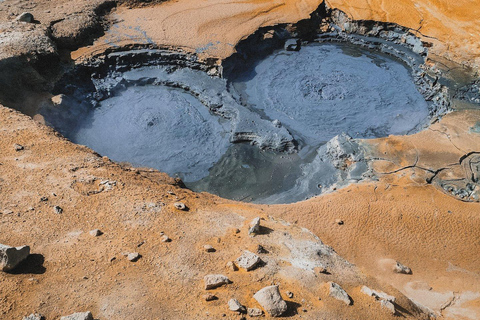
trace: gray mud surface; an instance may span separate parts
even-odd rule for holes
[[[429,123],[429,105],[418,91],[408,68],[401,63],[383,54],[346,44],[322,44],[314,43],[303,47],[299,52],[279,50],[226,79],[209,76],[206,72],[176,65],[153,65],[130,69],[118,66],[103,77],[92,76],[87,84],[80,84],[62,95],[56,106],[42,108],[41,113],[47,122],[75,143],[83,144],[114,160],[158,169],[171,175],[181,177],[188,187],[196,191],[206,191],[231,199],[261,203],[289,203],[303,200],[348,183],[369,177],[370,173],[361,143],[353,138],[369,138],[416,132]],[[109,59],[128,60],[124,53],[111,53]]]

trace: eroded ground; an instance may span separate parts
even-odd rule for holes
[[[183,188],[181,183],[157,171],[117,164],[87,148],[70,143],[52,129],[11,108],[33,116],[39,100],[52,98],[39,93],[58,75],[55,69],[74,64],[68,57],[83,59],[111,47],[152,42],[159,45],[178,46],[214,60],[226,58],[234,52],[236,44],[263,26],[294,22],[307,18],[319,5],[319,1],[233,2],[180,1],[144,6],[131,2],[114,8],[103,1],[4,1],[0,3],[1,102],[0,177],[0,243],[13,246],[30,245],[33,253],[16,272],[0,274],[1,319],[19,319],[37,310],[51,320],[78,311],[91,310],[96,319],[215,319],[223,316],[234,319],[242,317],[227,309],[228,299],[235,298],[248,307],[259,307],[252,294],[266,285],[277,284],[289,306],[288,317],[311,319],[366,319],[413,318],[479,319],[480,315],[480,223],[477,193],[477,154],[480,150],[479,113],[473,106],[454,101],[456,110],[440,118],[427,129],[411,136],[397,136],[361,141],[377,178],[360,182],[303,202],[287,205],[256,205],[230,201],[205,193],[195,193]],[[328,2],[329,7],[341,9],[356,19],[370,19],[393,22],[415,29],[421,28],[422,40],[433,43],[430,57],[433,63],[453,61],[466,67],[446,70],[447,74],[464,73],[472,75],[478,68],[478,7],[468,1],[404,1],[393,4],[372,1]],[[258,244],[267,249],[258,254],[265,264],[252,271],[234,271],[224,265],[240,256],[243,250],[258,252]],[[233,283],[212,291],[219,300],[206,302],[204,298],[203,276],[223,272]],[[376,301],[360,292],[362,284],[397,297],[394,316]],[[329,280],[340,284],[354,301],[350,307],[328,296],[326,284]],[[248,236],[248,225],[254,217],[262,217],[263,232],[254,237]],[[26,24],[12,21],[22,11],[31,11],[39,24]],[[392,265],[397,260],[413,269],[411,275],[392,273]],[[137,252],[143,257],[131,263],[122,253]],[[185,202],[189,211],[175,209],[174,202]],[[98,237],[91,236],[88,231],[99,228],[104,234]],[[211,244],[217,251],[205,252],[205,244]],[[164,243],[162,235],[167,235],[172,241]],[[110,26],[102,36],[102,24]],[[325,267],[329,273],[319,273],[319,267]],[[106,19],[99,18],[111,10]]]

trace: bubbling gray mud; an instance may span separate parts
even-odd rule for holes
[[[299,52],[287,51],[279,51],[269,56],[251,69],[233,78],[233,85],[242,96],[246,104],[262,112],[267,118],[280,120],[297,139],[310,146],[326,142],[338,134],[344,132],[355,138],[372,138],[390,135],[401,135],[414,132],[425,125],[429,114],[428,105],[423,96],[419,93],[407,68],[397,61],[386,56],[353,47],[347,44],[312,44],[302,48]]]
[[[183,179],[186,185],[195,191],[208,191],[226,198],[261,203],[291,203],[320,194],[339,185],[361,180],[370,175],[368,164],[362,144],[349,136],[367,138],[415,132],[427,124],[429,117],[429,106],[416,88],[408,69],[399,62],[377,52],[357,48],[347,44],[309,44],[297,52],[277,51],[242,71],[229,76],[225,79],[209,76],[207,72],[195,70],[193,62],[168,51],[142,50],[135,52],[110,52],[104,59],[115,65],[104,75],[94,76],[70,89],[58,99],[56,106],[43,108],[41,112],[46,121],[74,142],[84,144],[114,160],[130,162],[135,165],[152,167]],[[140,65],[133,69],[126,67],[135,56],[164,57],[160,65]]]

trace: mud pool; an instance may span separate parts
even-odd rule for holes
[[[145,66],[127,71],[117,70],[100,79],[91,78],[91,83],[66,92],[55,106],[43,108],[41,112],[46,121],[75,143],[86,145],[116,161],[155,168],[182,179],[188,187],[196,191],[206,191],[231,199],[264,203],[288,203],[303,200],[345,183],[362,180],[368,172],[361,145],[354,138],[370,138],[413,133],[426,126],[429,120],[429,105],[417,89],[408,68],[400,62],[380,53],[344,44],[322,44],[315,43],[303,47],[297,52],[279,50],[239,72],[231,74],[225,79],[212,77],[203,71],[167,65]],[[355,158],[354,165],[346,171],[338,161],[338,157],[343,151]]]

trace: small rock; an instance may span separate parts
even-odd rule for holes
[[[289,39],[285,42],[284,49],[287,51],[299,51],[301,47],[301,43],[299,39]]]
[[[250,227],[248,233],[250,235],[254,234],[258,234],[260,230],[260,217],[255,217],[250,223]]]
[[[346,292],[341,286],[336,283],[332,282],[328,282],[329,296],[330,296],[345,303],[345,304],[350,305],[352,304],[352,300]]]
[[[263,246],[259,245],[258,244],[256,251],[259,254],[265,254],[269,253],[268,250],[266,250]]]
[[[81,312],[75,313],[71,315],[61,317],[60,320],[94,320],[92,315],[90,311],[86,311],[88,312]]]
[[[387,309],[388,310],[393,314],[397,313],[396,312],[395,307],[393,303],[387,300],[381,300],[380,303],[382,307]]]
[[[141,256],[138,252],[132,252],[134,253],[130,253],[127,255],[127,259],[132,262],[134,262],[138,260]]]
[[[292,292],[288,291],[284,292],[286,293],[287,297],[292,298],[293,298],[294,294]]]
[[[207,275],[204,277],[205,289],[208,290],[212,289],[231,283],[231,281],[226,276],[219,274],[210,274],[212,275]]]
[[[397,261],[393,269],[394,272],[402,274],[411,274],[412,272],[410,268],[404,265]]]
[[[207,252],[215,252],[216,250],[213,246],[209,245],[204,245],[204,250]]]
[[[369,296],[371,296],[378,300],[386,300],[392,302],[392,303],[395,302],[396,298],[393,296],[386,294],[385,292],[373,290],[366,286],[362,286],[361,291],[363,293]]]
[[[245,271],[249,271],[255,268],[261,261],[260,257],[257,255],[249,251],[245,250],[244,250],[242,255],[238,258],[236,260],[236,264],[241,268],[247,270]]]
[[[64,211],[63,210],[62,208],[58,206],[54,206],[53,209],[56,214],[60,214]]]
[[[205,300],[206,301],[211,301],[219,299],[214,295],[210,293],[209,293],[205,295],[203,295],[203,297]]]
[[[282,124],[280,120],[276,119],[272,121],[272,123],[275,127],[280,128]]]
[[[20,151],[24,150],[24,146],[23,146],[19,144],[14,144],[14,147],[15,151]]]
[[[23,320],[45,320],[45,317],[43,315],[36,313],[34,314],[32,314],[26,317],[23,317]]]
[[[92,230],[88,233],[92,236],[96,236],[95,237],[102,235],[103,233],[102,231],[98,229],[93,229],[95,230]]]
[[[233,261],[228,261],[226,265],[227,268],[233,271],[237,271],[238,269],[238,267],[236,265]]]
[[[161,240],[163,242],[171,242],[172,240],[166,235],[162,235]]]
[[[280,316],[287,311],[287,303],[283,299],[280,294],[279,287],[275,285],[273,286],[269,286],[262,289],[255,293],[253,297],[262,307],[266,312],[268,312],[271,316],[276,317]]]
[[[339,225],[343,225],[344,223],[344,221],[340,219],[336,219],[335,222],[335,223]]]
[[[246,308],[236,299],[230,299],[228,302],[229,309],[232,311],[243,313],[246,312]]]
[[[185,211],[186,209],[187,211],[187,208],[185,204],[181,202],[175,202],[174,205],[176,209]]]
[[[324,267],[317,267],[316,266],[315,271],[322,274],[329,274],[328,269],[327,269]]]
[[[44,202],[48,201],[48,197],[43,196],[43,197],[40,198],[40,201]]]
[[[23,12],[23,13],[18,16],[17,15],[16,21],[31,23],[34,21],[34,18],[32,14],[28,12]]]
[[[17,265],[28,257],[30,253],[30,246],[12,247],[6,245],[0,244],[0,270],[5,271],[9,271],[15,268]]]
[[[248,308],[247,311],[248,316],[253,317],[259,317],[263,315],[263,311],[261,309],[255,308]]]

